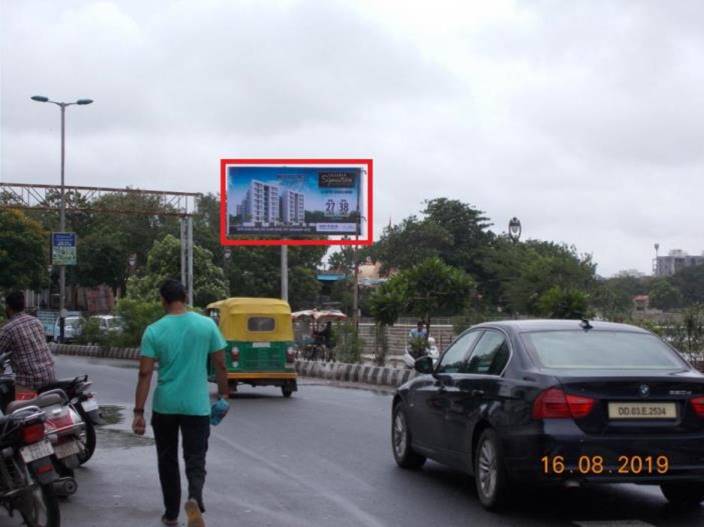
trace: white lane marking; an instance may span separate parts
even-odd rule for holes
[[[573,524],[579,527],[655,527],[654,525],[640,520],[613,520],[611,521],[574,521]]]

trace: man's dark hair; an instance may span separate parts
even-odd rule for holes
[[[424,322],[422,320],[418,320],[417,323],[417,325],[424,325]]]
[[[23,292],[19,291],[11,291],[6,297],[5,301],[7,306],[13,311],[17,313],[22,312],[25,308],[25,297]]]
[[[186,292],[184,286],[179,281],[172,279],[167,279],[160,288],[160,296],[169,304],[180,301],[181,302],[186,302]]]

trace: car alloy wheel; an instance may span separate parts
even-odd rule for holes
[[[426,458],[413,450],[411,440],[411,436],[405,412],[401,403],[397,403],[393,408],[391,428],[391,440],[393,453],[395,461],[401,468],[408,469],[418,469],[425,463]]]
[[[402,458],[406,455],[407,441],[407,435],[406,422],[404,414],[402,411],[398,411],[395,415],[393,429],[393,447],[397,458]]]
[[[495,446],[492,441],[487,438],[482,442],[479,453],[478,466],[479,489],[486,498],[491,500],[495,494],[498,474],[497,473],[497,458]]]

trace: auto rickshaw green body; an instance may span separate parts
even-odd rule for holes
[[[226,361],[230,391],[237,391],[237,384],[248,384],[252,386],[272,385],[281,387],[284,396],[289,397],[293,391],[297,391],[297,375],[295,371],[295,357],[293,328],[290,307],[288,303],[280,299],[235,297],[211,303],[207,308],[211,316],[217,320],[220,329],[228,344],[226,352]],[[214,381],[214,373],[211,365],[208,371]]]

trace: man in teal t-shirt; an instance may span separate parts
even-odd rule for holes
[[[204,511],[202,495],[206,472],[205,465],[210,429],[211,405],[208,386],[207,363],[208,357],[212,359],[218,383],[220,398],[224,401],[229,396],[224,354],[226,342],[212,319],[186,310],[184,285],[174,280],[167,280],[159,291],[167,314],[156,322],[148,326],[142,337],[139,379],[136,392],[133,427],[134,432],[141,435],[145,430],[144,409],[156,361],[159,363],[158,382],[153,397],[152,420],[157,451],[159,475],[163,494],[165,510],[162,520],[165,525],[177,525],[181,498],[180,472],[178,458],[178,438],[180,429],[183,441],[183,450],[189,493],[186,509],[194,525],[203,525],[200,513]]]

